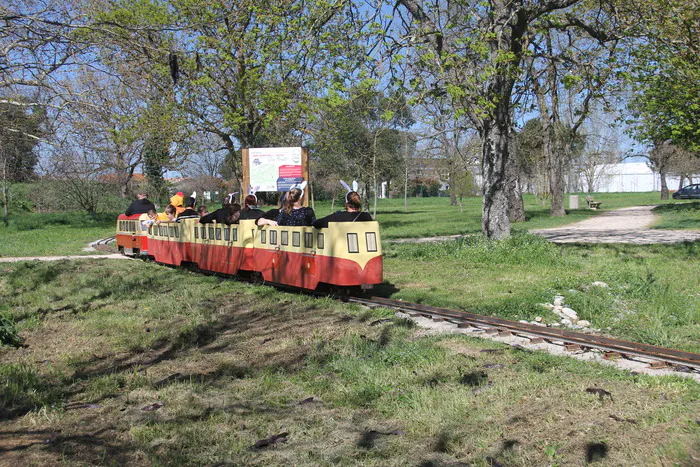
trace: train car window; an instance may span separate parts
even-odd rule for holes
[[[156,231],[156,235],[158,236],[162,236],[162,229],[161,231],[162,227],[163,226],[158,225]]]
[[[347,234],[347,238],[348,252],[351,253],[359,253],[359,248],[358,235],[355,233],[349,233]]]
[[[313,233],[307,231],[304,235],[304,247],[307,248],[313,248]]]
[[[179,227],[177,226],[176,225],[174,229],[175,233],[175,237],[178,238],[179,238]]]
[[[227,228],[225,228],[223,234],[224,232],[224,240],[226,241],[230,241],[231,237],[231,229]]]
[[[323,233],[319,233],[318,235],[317,233],[317,248],[320,249],[324,249],[324,235]]]
[[[202,226],[201,229],[201,238],[203,239],[207,239],[206,232],[206,227]]]
[[[233,240],[234,242],[238,241],[237,234],[237,228],[233,227],[235,228],[232,228],[232,232]]]
[[[366,235],[366,241],[367,251],[370,252],[377,252],[376,233],[374,232],[368,232],[364,235]]]
[[[272,245],[276,245],[277,243],[277,231],[273,230],[271,230],[270,233],[270,244]]]
[[[300,232],[293,232],[292,235],[292,245],[295,247],[300,247],[300,239],[301,235]]]
[[[265,230],[261,230],[260,239],[261,243],[264,244],[266,243],[267,231]]]
[[[194,238],[197,239],[199,238],[199,230],[195,225],[194,230]]]
[[[215,239],[214,238],[214,229],[213,227],[209,227],[208,230],[208,238],[211,240]]]
[[[136,221],[131,221],[131,230],[134,232],[138,231],[137,230],[136,225]]]
[[[147,231],[148,229],[148,228],[145,224],[141,223],[141,230],[143,231]]]
[[[288,245],[289,241],[288,240],[288,231],[281,231],[281,245],[285,246]]]
[[[221,228],[216,228],[215,231],[215,236],[216,240],[221,240],[222,236]]]
[[[169,226],[168,229],[170,238],[175,236],[175,230],[173,226]]]

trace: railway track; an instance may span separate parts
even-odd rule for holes
[[[624,358],[648,363],[651,368],[660,369],[668,366],[677,371],[700,373],[700,354],[698,354],[606,337],[567,330],[523,323],[465,312],[377,297],[365,298],[352,296],[348,301],[371,307],[384,307],[398,310],[413,316],[421,316],[431,318],[435,321],[448,321],[462,328],[472,327],[483,330],[486,334],[503,336],[515,336],[528,338],[532,344],[548,343],[563,345],[567,351],[575,352],[595,349],[604,352],[603,357],[611,360]]]

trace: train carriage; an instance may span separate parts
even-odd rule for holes
[[[369,288],[382,282],[382,257],[378,222],[330,223],[328,228],[316,229],[312,227],[270,226],[258,227],[253,220],[243,220],[238,224],[199,224],[197,219],[186,219],[179,222],[163,222],[148,229],[148,256],[162,263],[176,265],[193,265],[203,270],[233,275],[243,271],[260,273],[266,281],[315,291],[320,284],[342,287],[356,287]]]
[[[148,228],[141,222],[148,219],[147,214],[136,214],[129,216],[123,214],[118,216],[116,228],[116,243],[119,251],[126,255],[148,255]]]

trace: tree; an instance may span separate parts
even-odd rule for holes
[[[315,153],[324,155],[318,164],[319,169],[328,176],[355,178],[365,183],[367,195],[374,193],[374,213],[376,216],[377,190],[380,183],[398,177],[398,172],[403,166],[404,154],[406,150],[406,138],[401,130],[409,127],[414,123],[408,103],[400,94],[379,92],[372,86],[351,88],[346,95],[336,92],[330,94],[321,107],[313,128]]]
[[[482,229],[486,237],[501,238],[510,234],[509,207],[507,192],[507,169],[510,157],[514,86],[521,74],[528,34],[536,25],[544,29],[551,13],[565,10],[569,14],[560,20],[573,29],[587,29],[586,17],[608,18],[602,3],[597,10],[584,14],[569,9],[583,0],[552,0],[537,2],[519,2],[500,0],[485,2],[465,0],[441,3],[425,3],[418,0],[398,0],[408,10],[413,21],[407,34],[411,45],[418,48],[419,58],[414,61],[425,77],[413,81],[434,94],[447,94],[453,99],[456,112],[469,116],[483,141],[482,173],[484,181],[483,194]]]
[[[47,130],[45,123],[46,115],[43,108],[36,106],[25,107],[6,102],[0,104],[0,177],[2,177],[2,192],[3,216],[6,223],[9,215],[9,187],[11,183],[31,181],[35,176],[35,167],[38,161],[37,147],[41,139]],[[21,98],[12,98],[13,102],[27,102]]]
[[[652,144],[663,141],[692,152],[700,153],[700,62],[697,58],[700,54],[697,39],[700,35],[700,3],[680,0],[647,0],[638,2],[623,3],[620,13],[631,23],[638,25],[638,36],[628,44],[632,60],[627,82],[633,91],[629,106],[632,116],[632,129],[637,139]]]

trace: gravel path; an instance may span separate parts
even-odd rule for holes
[[[530,230],[531,233],[542,236],[555,243],[622,243],[645,244],[674,243],[700,240],[700,231],[694,230],[662,230],[649,228],[655,221],[657,216],[651,210],[656,206],[635,206],[606,212],[598,216],[563,227],[546,229]]]
[[[6,263],[24,261],[31,261],[35,260],[40,261],[49,261],[83,259],[130,259],[132,258],[119,254],[108,254],[106,255],[83,255],[61,256],[45,256],[23,257],[0,257],[0,263]]]

